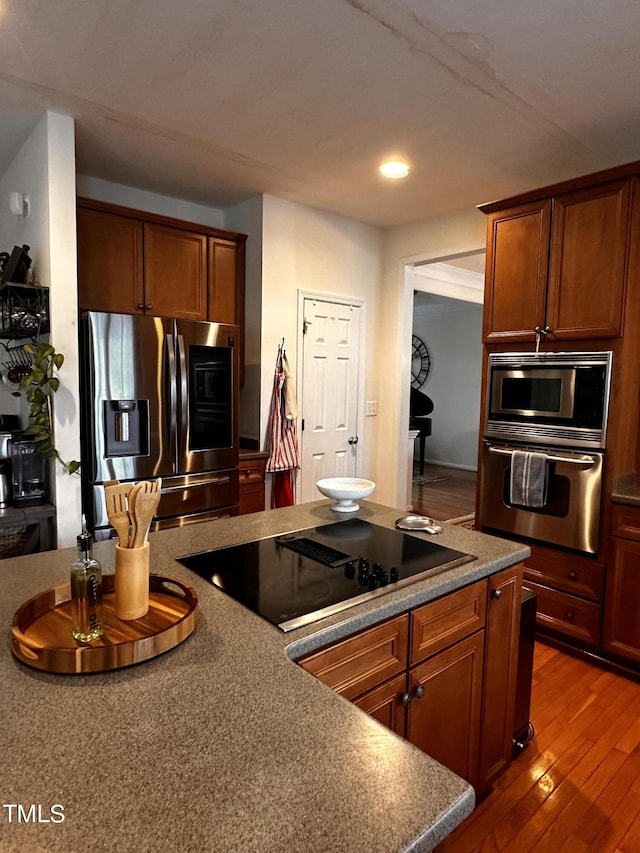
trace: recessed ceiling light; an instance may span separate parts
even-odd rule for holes
[[[390,160],[381,164],[380,171],[385,178],[394,179],[400,179],[408,176],[410,170],[408,165],[406,162],[399,160]]]

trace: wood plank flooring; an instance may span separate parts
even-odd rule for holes
[[[426,515],[438,520],[445,520],[469,515],[475,511],[476,472],[429,464],[424,467],[424,474],[446,478],[437,482],[422,484],[417,484],[415,480],[419,475],[418,466],[414,469],[414,484],[412,488],[412,497],[413,511],[418,514]]]
[[[545,853],[633,853],[640,851],[640,684],[536,641],[535,651],[531,719],[535,729],[535,738],[499,780],[491,793],[453,834],[436,848],[437,853],[490,853],[497,851],[517,853],[533,850]]]

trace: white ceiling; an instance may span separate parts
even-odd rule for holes
[[[465,207],[640,158],[640,111],[638,107],[640,3],[631,0],[313,0],[0,0],[0,172],[46,108],[67,113],[76,119],[78,172],[217,207],[226,207],[263,191],[386,227]],[[380,159],[393,154],[404,155],[414,167],[405,182],[388,183],[375,172]]]

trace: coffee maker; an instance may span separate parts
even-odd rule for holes
[[[38,452],[34,440],[19,434],[14,434],[10,442],[10,457],[13,498],[13,505],[18,508],[43,504],[45,499],[45,460]]]

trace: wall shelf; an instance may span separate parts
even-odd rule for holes
[[[0,285],[0,339],[9,340],[18,340],[26,338],[34,338],[49,332],[50,328],[49,294],[48,288],[27,284],[16,284],[8,282]]]

